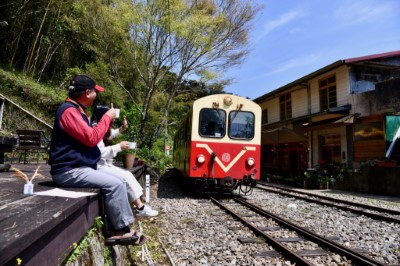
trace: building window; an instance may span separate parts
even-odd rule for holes
[[[337,107],[337,103],[336,82],[336,77],[335,75],[326,78],[319,81],[320,102],[320,110],[323,111],[333,107]]]
[[[262,124],[267,124],[268,122],[268,111],[267,109],[263,109],[262,112]]]
[[[292,118],[292,111],[291,98],[291,94],[288,94],[280,96],[280,120],[284,120]]]

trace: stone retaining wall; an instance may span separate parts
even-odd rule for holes
[[[342,183],[338,183],[332,188],[337,189],[351,191],[363,193],[376,194],[381,195],[400,196],[400,167],[391,167],[369,166],[364,166],[360,172],[354,173],[346,177]]]

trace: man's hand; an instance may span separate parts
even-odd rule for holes
[[[105,114],[112,118],[113,119],[117,118],[116,117],[116,112],[114,108],[112,108],[105,113]]]

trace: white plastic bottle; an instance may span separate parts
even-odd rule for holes
[[[33,193],[33,189],[34,185],[30,182],[32,181],[28,181],[24,186],[24,191],[23,193],[27,195],[32,195]]]

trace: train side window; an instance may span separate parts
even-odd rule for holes
[[[233,111],[229,113],[228,136],[233,139],[252,139],[254,136],[255,115],[252,112],[238,111]]]
[[[226,129],[225,128],[226,115],[225,111],[221,109],[216,109],[204,108],[200,110],[199,119],[199,135],[203,137],[222,138],[225,136]]]

